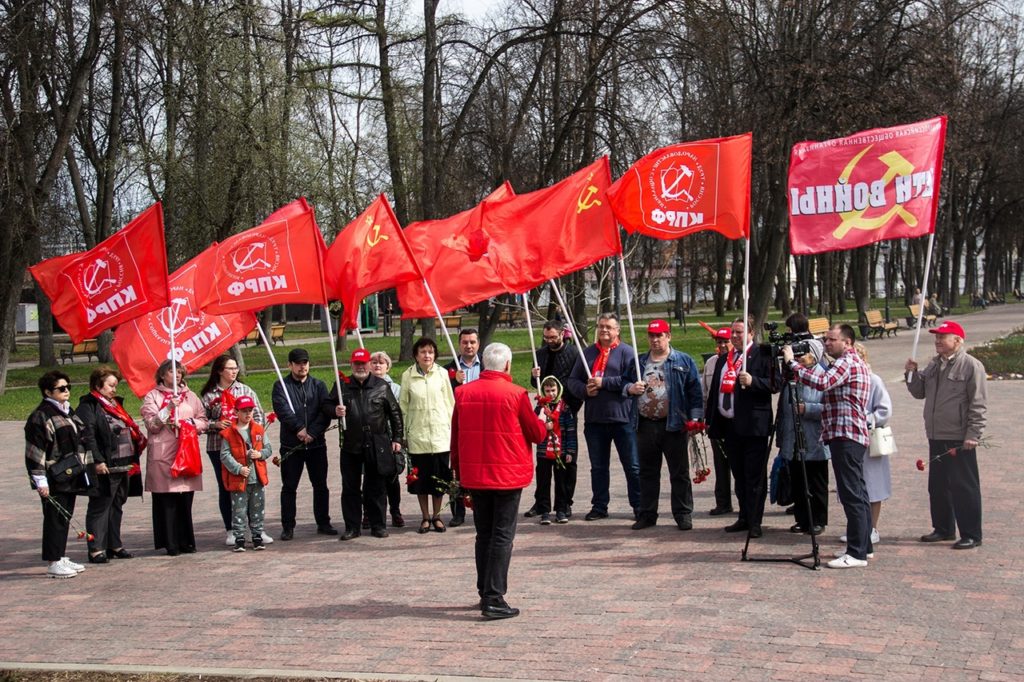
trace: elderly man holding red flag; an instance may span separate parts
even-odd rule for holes
[[[472,496],[476,531],[475,555],[477,574],[477,587],[482,615],[489,619],[511,618],[519,614],[519,610],[509,606],[505,600],[508,572],[522,491],[533,479],[533,453],[530,443],[541,443],[547,435],[547,429],[534,413],[527,391],[512,382],[511,373],[512,352],[506,344],[492,342],[483,353],[483,369],[478,380],[464,385],[456,392],[451,441],[451,465],[456,478]]]

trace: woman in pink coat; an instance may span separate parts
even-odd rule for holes
[[[168,359],[159,365],[156,375],[157,386],[144,397],[141,412],[149,437],[147,452],[145,487],[152,495],[152,507],[154,542],[155,549],[165,549],[169,556],[196,552],[192,515],[193,492],[202,490],[202,476],[175,478],[170,473],[179,446],[178,424],[189,420],[201,435],[208,429],[208,422],[200,400],[185,384],[186,369],[179,364],[174,368]],[[174,389],[177,384],[177,397]]]

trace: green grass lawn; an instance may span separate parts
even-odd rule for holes
[[[971,349],[969,353],[981,361],[989,374],[1004,375],[1024,375],[1024,327],[1016,330],[1008,336]]]

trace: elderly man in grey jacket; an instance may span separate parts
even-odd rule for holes
[[[926,433],[929,440],[929,496],[933,531],[919,539],[927,543],[953,540],[955,530],[959,527],[960,539],[953,545],[953,549],[972,549],[982,544],[982,505],[976,451],[985,427],[986,395],[986,372],[981,362],[967,353],[964,347],[965,333],[961,325],[948,319],[940,326],[929,330],[935,337],[936,357],[922,370],[912,358],[905,365],[908,389],[913,397],[925,400],[924,415]]]

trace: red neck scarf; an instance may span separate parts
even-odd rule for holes
[[[606,369],[610,353],[614,349],[619,345],[620,341],[617,339],[607,348],[603,347],[600,343],[597,344],[598,354],[592,368],[592,376],[597,377],[603,377]]]
[[[147,440],[136,423],[132,418],[117,401],[110,401],[105,398],[96,391],[91,391],[91,393],[105,411],[107,413],[123,422],[130,431],[132,441],[135,454],[140,454],[146,445]]]

